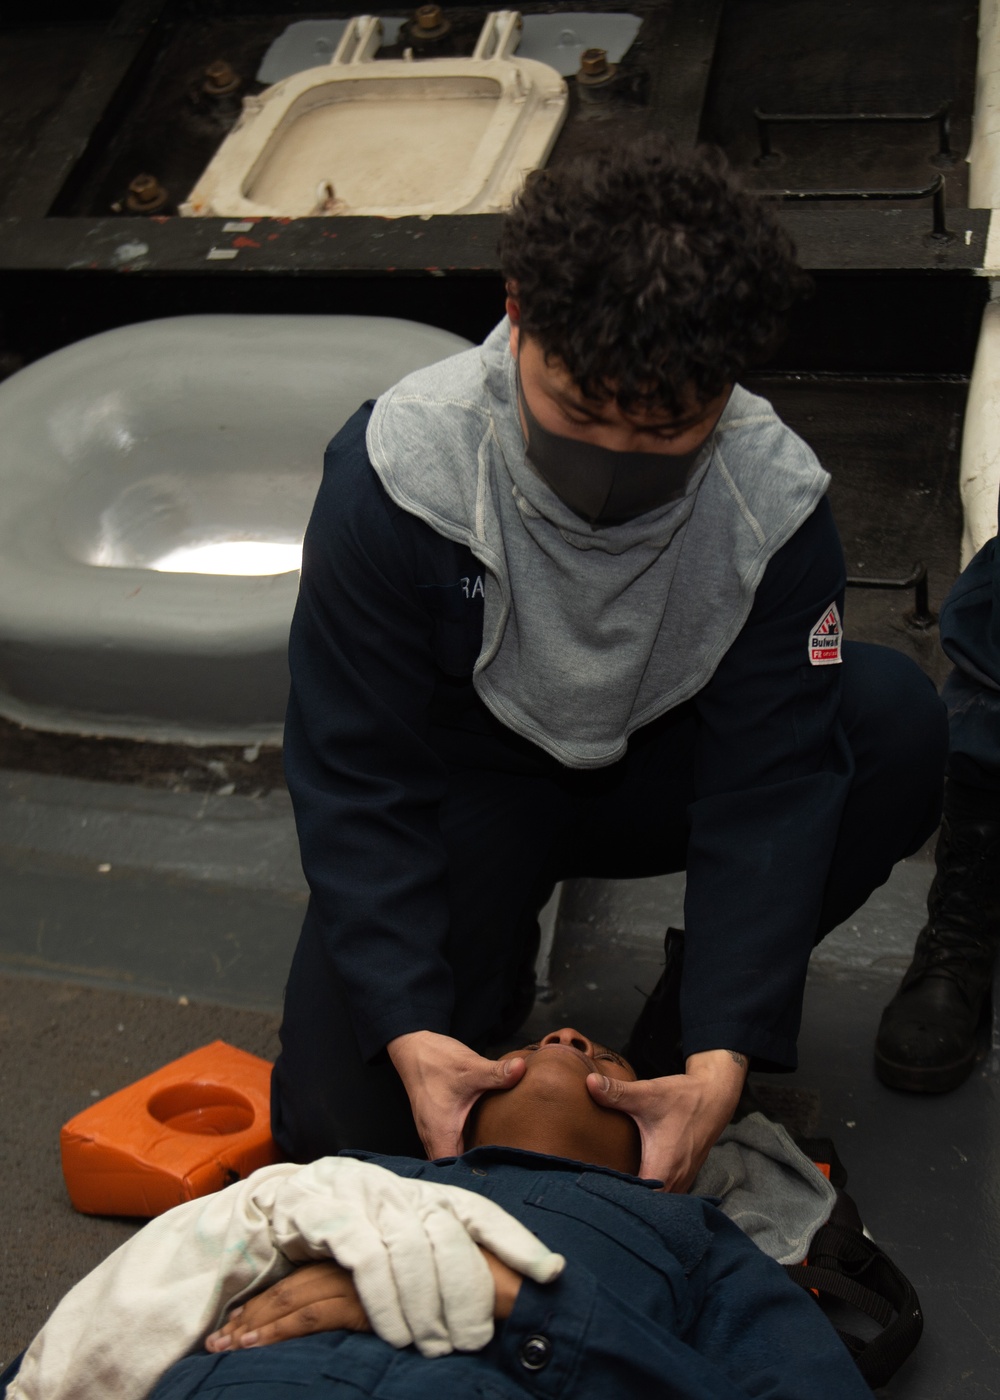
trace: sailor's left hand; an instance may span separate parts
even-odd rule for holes
[[[667,1191],[682,1192],[689,1190],[709,1152],[735,1111],[747,1075],[747,1057],[735,1051],[713,1050],[693,1055],[687,1060],[685,1073],[651,1080],[623,1081],[594,1073],[588,1076],[587,1086],[594,1100],[602,1106],[629,1113],[639,1128],[642,1146],[641,1177],[662,1180]]]

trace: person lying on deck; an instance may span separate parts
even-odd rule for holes
[[[587,1081],[600,1077],[607,1098],[626,1091],[635,1074],[626,1060],[570,1027],[503,1057],[520,1077],[512,1089],[482,1096],[469,1121],[462,1155],[433,1162],[360,1153],[265,1168],[219,1194],[184,1204],[153,1221],[72,1290],[25,1354],[7,1389],[7,1400],[190,1400],[308,1400],[312,1397],[458,1400],[561,1396],[579,1400],[746,1400],[859,1400],[871,1394],[839,1338],[811,1299],[712,1203],[637,1178],[641,1146],[633,1118],[594,1101]]]

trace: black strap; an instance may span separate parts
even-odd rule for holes
[[[806,1264],[797,1266],[789,1266],[787,1271],[794,1281],[810,1291],[815,1290],[837,1298],[869,1316],[883,1328],[887,1328],[896,1315],[895,1309],[880,1294],[833,1270]]]
[[[807,1265],[785,1266],[790,1277],[804,1288],[838,1299],[871,1318],[883,1329],[876,1338],[867,1341],[841,1329],[837,1329],[868,1384],[874,1388],[884,1385],[910,1355],[922,1334],[923,1318],[915,1288],[887,1255],[861,1232],[830,1223],[816,1233]]]

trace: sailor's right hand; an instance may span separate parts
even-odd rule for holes
[[[339,1330],[372,1331],[371,1324],[356,1290],[351,1273],[332,1260],[321,1260],[297,1267],[293,1272],[231,1312],[223,1325],[206,1338],[205,1349],[211,1353],[261,1347],[292,1338]],[[524,1277],[483,1246],[478,1246],[492,1277],[494,1290],[493,1317],[503,1320],[511,1315]],[[425,1280],[428,1291],[434,1286],[433,1280]]]
[[[263,1346],[287,1339],[332,1330],[371,1331],[371,1325],[354,1285],[352,1273],[332,1260],[320,1260],[297,1268],[290,1274],[229,1313],[225,1323],[205,1340],[205,1349],[212,1353]]]
[[[429,1031],[418,1031],[399,1036],[388,1043],[388,1053],[406,1089],[417,1129],[429,1159],[456,1156],[464,1150],[462,1137],[466,1119],[473,1104],[485,1091],[512,1088],[523,1076],[527,1064],[521,1057],[499,1061],[483,1058],[455,1038]]]

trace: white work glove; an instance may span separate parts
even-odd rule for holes
[[[375,1164],[340,1157],[322,1159],[304,1167],[288,1163],[265,1167],[224,1191],[188,1202],[156,1218],[70,1290],[25,1353],[18,1376],[8,1384],[7,1400],[143,1400],[169,1366],[202,1344],[235,1305],[286,1276],[298,1261],[329,1257],[354,1271],[354,1281],[375,1332],[397,1347],[413,1342],[428,1356],[484,1346],[493,1334],[493,1285],[477,1241],[515,1270],[543,1284],[558,1276],[565,1263],[495,1203],[460,1188],[400,1177]]]
[[[454,1350],[477,1351],[493,1336],[494,1285],[490,1271],[477,1246],[482,1245],[517,1272],[545,1284],[562,1272],[565,1262],[497,1204],[471,1191],[416,1178],[405,1178],[375,1164],[348,1158],[325,1159],[304,1170],[278,1194],[272,1218],[272,1239],[289,1259],[329,1257],[352,1272],[354,1284],[374,1331],[396,1348],[414,1343],[425,1357],[438,1357]]]

